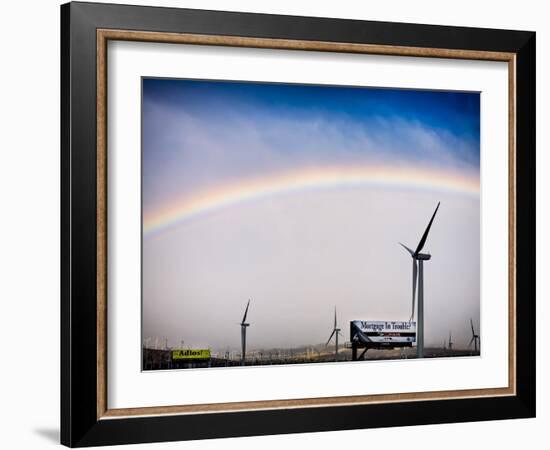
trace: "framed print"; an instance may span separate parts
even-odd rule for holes
[[[535,417],[535,33],[531,32],[70,2],[61,7],[62,113],[61,441],[69,447]]]

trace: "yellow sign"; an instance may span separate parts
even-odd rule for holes
[[[172,350],[172,359],[175,360],[200,359],[211,359],[210,349],[186,349],[184,350]]]

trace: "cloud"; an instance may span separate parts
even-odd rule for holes
[[[198,191],[250,177],[309,166],[329,166],[335,164],[385,164],[431,168],[475,174],[479,173],[479,145],[474,139],[458,137],[447,130],[431,128],[417,121],[404,118],[375,117],[367,121],[342,116],[331,118],[322,113],[298,120],[290,116],[275,115],[267,111],[251,111],[247,108],[238,108],[230,114],[212,115],[211,119],[205,120],[204,113],[192,113],[151,105],[146,109],[144,139],[144,210],[154,209],[171,202],[183,192],[191,196]]]

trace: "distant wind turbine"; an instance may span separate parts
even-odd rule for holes
[[[449,331],[449,335],[448,348],[450,350],[452,350],[453,343],[451,337],[451,331]]]
[[[474,327],[472,319],[470,319],[471,329],[472,333],[472,337],[470,342],[469,345],[470,348],[473,342],[474,344],[474,350],[476,354],[478,352],[478,350],[480,339],[479,335],[475,333]]]
[[[420,253],[424,246],[434,219],[440,205],[439,201],[437,206],[419,243],[415,251],[412,250],[401,243],[400,244],[412,257],[413,282],[412,299],[412,311],[410,321],[413,319],[415,308],[416,286],[418,277],[418,300],[417,323],[417,357],[421,359],[424,355],[424,301],[423,262],[430,260],[431,256],[432,255]]]
[[[241,328],[241,344],[242,348],[241,359],[241,365],[244,365],[245,361],[246,349],[246,331],[247,327],[251,324],[247,323],[246,324],[246,319],[249,307],[250,301],[250,299],[249,299],[244,313],[243,318],[240,324]]]
[[[338,337],[339,335],[343,337],[343,336],[340,331],[341,331],[339,327],[338,329],[337,323],[337,319],[336,308],[335,306],[334,315],[334,326],[331,334],[327,341],[326,345],[327,347],[334,335],[335,341],[335,361],[339,360],[338,359]]]

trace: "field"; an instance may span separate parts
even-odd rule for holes
[[[290,349],[274,349],[259,351],[251,351],[247,356],[244,365],[249,366],[301,364],[328,362],[336,362],[334,347],[315,346],[306,348]],[[171,349],[154,349],[144,348],[143,355],[143,370],[162,370],[196,368],[217,367],[235,367],[243,365],[237,352],[213,352],[210,360],[173,361]],[[369,349],[365,355],[365,360],[389,360],[416,359],[416,347],[407,348],[380,350]],[[426,347],[424,351],[425,358],[455,357],[468,356],[479,356],[479,352],[467,349],[448,349],[440,347]],[[352,353],[350,348],[340,348],[338,354],[338,362],[352,361]]]

